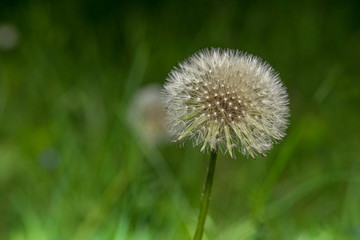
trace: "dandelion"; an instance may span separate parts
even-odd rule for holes
[[[273,70],[271,66],[257,57],[236,50],[206,49],[196,53],[171,71],[167,79],[164,92],[164,96],[166,103],[170,130],[176,137],[175,141],[185,141],[190,138],[195,145],[202,144],[201,151],[205,149],[216,150],[225,150],[232,158],[234,148],[245,155],[250,155],[254,158],[259,154],[263,156],[271,149],[274,143],[284,137],[288,122],[287,118],[289,114],[288,101],[286,90],[281,81],[278,74]]]
[[[288,122],[289,110],[286,90],[278,75],[269,64],[257,57],[237,50],[207,49],[198,52],[181,63],[169,73],[163,92],[163,96],[167,109],[167,114],[170,130],[175,137],[175,142],[184,142],[191,139],[194,145],[202,145],[200,152],[206,149],[211,151],[211,155],[202,197],[197,228],[194,239],[198,240],[202,238],[203,230],[208,208],[216,161],[218,151],[227,152],[232,158],[234,149],[245,155],[249,155],[254,158],[259,155],[265,156],[266,152],[272,148],[273,144],[284,137]]]
[[[160,145],[166,142],[169,138],[169,134],[166,127],[166,114],[164,110],[164,106],[160,94],[161,90],[161,86],[157,84],[152,84],[147,86],[146,86],[136,92],[130,104],[127,114],[127,119],[129,124],[146,143],[152,145]]]
[[[19,39],[19,33],[17,29],[14,25],[10,24],[7,24],[3,23],[5,24],[0,24],[0,50],[6,51],[9,50],[13,49],[17,46]]]

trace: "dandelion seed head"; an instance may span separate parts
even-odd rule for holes
[[[0,23],[0,50],[7,51],[14,49],[18,44],[19,38],[19,32],[15,25],[11,24],[2,23],[1,25]]]
[[[143,141],[148,144],[153,145],[160,145],[166,143],[170,137],[167,128],[166,124],[167,126],[165,107],[161,98],[161,86],[157,84],[152,84],[144,87],[137,91],[130,102],[129,107],[127,113],[127,119],[129,124],[132,128]],[[183,105],[183,111],[194,111],[195,107],[193,106]]]
[[[289,110],[286,90],[278,75],[269,64],[259,58],[252,55],[235,50],[211,49],[205,49],[196,53],[181,63],[170,72],[163,90],[163,96],[167,109],[167,116],[172,133],[178,141],[192,140],[194,145],[202,145],[201,150],[207,149],[227,151],[232,157],[234,148],[245,155],[251,155],[253,158],[258,155],[263,155],[267,151],[271,149],[276,140],[284,137],[288,122]]]

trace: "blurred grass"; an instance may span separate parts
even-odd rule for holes
[[[126,116],[132,96],[138,89],[149,83],[163,83],[170,68],[200,48],[215,46],[240,49],[261,56],[278,70],[288,89],[291,102],[291,124],[286,138],[264,159],[251,160],[239,156],[235,161],[220,155],[216,172],[205,239],[360,239],[360,233],[360,139],[360,86],[359,82],[360,32],[359,4],[355,1],[296,1],[192,2],[142,1],[111,3],[107,1],[69,1],[54,3],[31,0],[27,1],[3,1],[0,10],[0,23],[12,24],[19,29],[19,41],[17,47],[10,50],[0,50],[0,233],[0,239],[191,239],[194,230],[202,185],[206,170],[207,156],[187,144],[183,149],[171,144],[158,147],[146,143],[127,123]]]

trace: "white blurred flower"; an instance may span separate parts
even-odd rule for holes
[[[13,49],[17,46],[19,39],[19,33],[17,29],[14,25],[10,24],[0,24],[0,50],[9,50]]]
[[[167,110],[168,119],[171,131],[176,137],[175,141],[184,141],[191,138],[195,145],[202,144],[201,151],[205,149],[224,149],[233,157],[233,148],[246,155],[250,154],[254,159],[257,154],[264,155],[266,151],[271,149],[275,141],[283,138],[288,124],[289,109],[288,104],[288,96],[279,76],[270,65],[259,58],[237,50],[205,49],[196,53],[173,69],[168,76],[163,93]]]
[[[134,96],[128,110],[127,116],[128,122],[137,133],[141,137],[149,144],[154,144],[158,145],[167,142],[169,139],[169,134],[166,125],[166,117],[165,108],[160,95],[161,89],[161,85],[157,84],[151,84],[140,89]]]

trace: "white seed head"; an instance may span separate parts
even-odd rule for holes
[[[160,95],[161,90],[161,86],[157,84],[152,84],[142,88],[136,92],[131,101],[127,113],[127,121],[129,125],[145,143],[153,145],[160,145],[166,143],[170,139],[169,133],[166,126],[166,114],[164,105]],[[186,106],[186,108],[189,108],[189,111],[193,111],[192,106]]]
[[[257,57],[237,50],[205,49],[196,53],[173,69],[168,76],[163,92],[170,129],[178,141],[184,141],[191,138],[195,145],[202,145],[201,149],[226,150],[232,158],[234,148],[245,155],[251,155],[254,159],[258,154],[264,155],[266,151],[270,150],[275,142],[283,138],[288,124],[289,110],[288,106],[289,102],[286,90],[278,75],[269,64]]]
[[[15,25],[9,24],[0,24],[0,50],[6,51],[14,49],[18,45],[19,39],[19,32]]]

